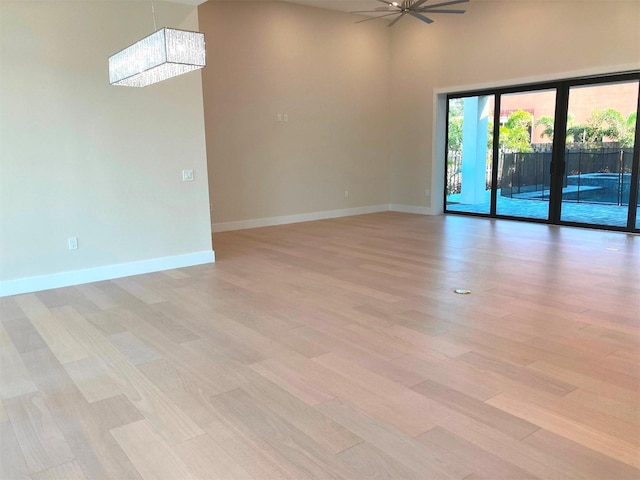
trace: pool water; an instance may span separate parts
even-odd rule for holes
[[[586,173],[588,174],[570,175],[567,176],[567,190],[571,190],[565,195],[563,191],[563,200],[570,201],[614,204],[615,205],[628,205],[630,192],[630,180],[631,174],[627,173],[622,174],[614,173]]]

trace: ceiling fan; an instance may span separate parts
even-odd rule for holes
[[[424,5],[430,0],[376,0],[379,2],[385,4],[385,7],[379,7],[374,10],[362,11],[354,11],[349,13],[380,13],[381,15],[354,22],[360,23],[380,18],[399,15],[387,25],[391,27],[407,14],[428,24],[433,23],[433,20],[425,15],[434,13],[463,14],[466,10],[450,9],[442,9],[441,7],[469,2],[471,0],[453,0],[430,5]]]

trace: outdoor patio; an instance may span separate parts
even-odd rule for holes
[[[627,205],[621,205],[565,201],[562,205],[562,221],[620,227],[626,227],[627,221]],[[502,196],[498,189],[497,206],[497,215],[536,219],[546,219],[548,216],[549,200],[535,199],[513,198]],[[447,196],[447,203],[446,207],[448,211],[471,213],[481,213],[488,214],[490,209],[490,190],[485,192],[485,199],[483,203],[471,205],[460,203],[461,194],[452,194]]]

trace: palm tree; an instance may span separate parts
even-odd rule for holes
[[[547,137],[552,143],[553,138],[555,122],[554,117],[548,116],[542,116],[535,122],[535,127],[541,126],[545,127],[544,128],[541,133],[541,139]],[[570,133],[569,130],[573,128],[574,116],[571,114],[567,114],[567,136],[566,140],[568,143],[573,141],[574,137],[573,133]]]
[[[567,134],[573,137],[573,141],[577,143],[597,143],[602,142],[606,139],[613,142],[622,141],[627,131],[627,124],[630,119],[625,120],[622,115],[618,110],[611,108],[603,110],[594,110],[584,124],[573,126],[567,129]]]
[[[637,117],[637,112],[631,112],[628,116],[625,122],[624,131],[620,138],[620,142],[623,147],[633,147],[635,143],[635,133]]]
[[[530,129],[533,123],[533,114],[521,109],[511,113],[505,124],[500,127],[500,147],[504,150],[512,152],[519,152],[523,153],[532,151],[531,140],[531,133]]]
[[[539,126],[543,126],[544,128],[540,135],[543,140],[546,136],[551,141],[553,141],[554,125],[554,118],[549,116],[542,116],[536,121],[535,125],[536,129]]]

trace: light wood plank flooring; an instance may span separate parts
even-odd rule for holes
[[[218,263],[1,299],[0,479],[314,479],[640,479],[640,237],[615,233],[460,217],[426,217],[393,212],[218,234],[213,237]],[[471,295],[454,295],[454,288],[471,289]]]

